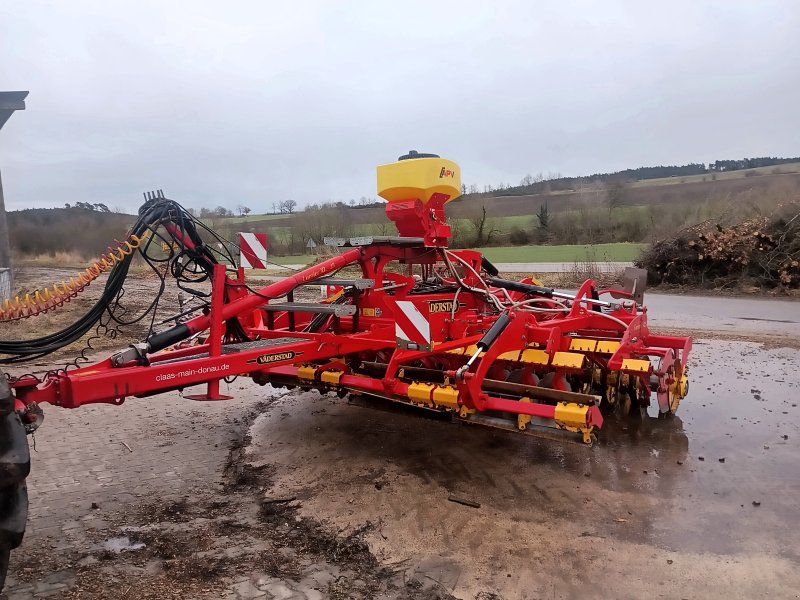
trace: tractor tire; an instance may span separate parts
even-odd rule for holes
[[[0,593],[4,589],[6,576],[9,564],[10,554],[10,550],[6,549],[0,549]]]
[[[30,471],[30,456],[25,428],[14,408],[15,401],[4,374],[0,370],[0,592],[3,589],[8,568],[10,551],[20,545],[24,536],[28,506],[27,490],[25,481]]]

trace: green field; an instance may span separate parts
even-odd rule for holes
[[[646,244],[628,243],[612,243],[610,244],[538,246],[514,246],[478,248],[490,261],[501,263],[598,262],[630,262],[638,258]],[[269,260],[278,264],[304,264],[310,261],[313,257],[306,255],[280,256],[270,255]]]
[[[478,248],[490,261],[501,263],[590,262],[630,262],[638,257],[647,244],[627,243],[609,243],[611,244],[581,245],[531,246],[514,246]]]
[[[251,214],[247,216],[242,216],[224,217],[224,221],[228,223],[246,223],[254,221],[266,221],[280,219],[285,219],[293,216],[289,214]],[[216,217],[217,220],[222,220],[218,217]]]
[[[280,264],[293,265],[305,264],[317,258],[311,255],[301,255],[281,256],[269,255],[268,260],[274,263]]]

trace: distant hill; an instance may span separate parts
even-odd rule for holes
[[[768,157],[662,167],[644,167],[605,174],[571,178],[562,177],[488,191],[467,193],[446,207],[454,232],[453,245],[476,246],[471,224],[484,207],[494,229],[492,239],[478,245],[522,244],[528,241],[577,244],[616,242],[646,242],[669,231],[706,219],[737,213],[742,217],[754,211],[769,211],[779,203],[800,198],[800,158],[772,158]],[[324,236],[371,235],[392,235],[396,231],[386,217],[383,203],[349,204],[337,201],[292,214],[245,215],[237,217],[200,215],[206,223],[233,241],[238,231],[268,232],[270,251],[279,256],[304,253],[308,238],[320,243]],[[123,237],[135,216],[111,213],[105,205],[84,203],[72,207],[22,210],[8,213],[12,251],[19,256],[54,255],[59,252],[73,253],[87,259],[104,252],[114,239]],[[543,209],[552,216],[547,230],[543,232],[538,215]],[[187,205],[192,198],[178,198]]]
[[[666,178],[677,178],[700,175],[714,176],[735,171],[773,167],[785,164],[800,162],[800,157],[787,158],[777,157],[758,157],[752,158],[716,160],[712,163],[692,163],[685,165],[664,165],[634,168],[610,173],[596,173],[588,176],[568,177],[549,177],[526,175],[518,185],[510,185],[498,187],[485,186],[484,192],[491,192],[493,196],[534,194],[561,191],[571,191],[591,183],[611,184],[616,183],[627,183]],[[477,185],[464,190],[468,193],[478,193]]]
[[[800,161],[745,169],[734,169],[629,181],[580,180],[574,188],[515,194],[512,190],[466,194],[446,206],[446,212],[454,233],[451,245],[458,247],[539,243],[562,244],[584,244],[629,242],[646,243],[683,227],[708,219],[744,218],[756,213],[769,213],[780,203],[800,199]],[[324,236],[341,237],[395,234],[394,228],[387,219],[383,205],[356,207],[339,202],[326,205],[322,211],[301,212],[293,215],[250,215],[245,218],[214,219],[213,226],[232,240],[238,230],[268,233],[270,250],[276,256],[302,254],[309,237],[318,242]],[[478,243],[475,229],[484,207],[493,233],[490,240]],[[538,216],[544,210],[551,218],[545,229]]]
[[[114,213],[81,207],[40,209],[39,208],[8,212],[7,216],[12,252],[16,255],[34,256],[43,255],[53,255],[57,252],[65,252],[78,254],[84,257],[94,257],[104,252],[114,239],[121,239],[135,219],[133,215]]]

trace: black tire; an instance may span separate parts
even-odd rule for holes
[[[30,456],[25,429],[14,409],[14,399],[4,375],[0,370],[0,592],[4,586],[8,567],[10,551],[20,545],[24,536],[28,506],[27,490],[25,481],[30,471]]]
[[[10,556],[10,550],[6,549],[0,549],[0,593],[4,588],[9,562]]]

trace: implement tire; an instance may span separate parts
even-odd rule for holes
[[[30,456],[25,428],[15,410],[15,401],[4,374],[0,370],[0,592],[3,589],[8,568],[10,551],[20,545],[24,536],[28,506],[27,490],[25,481],[30,471]]]

